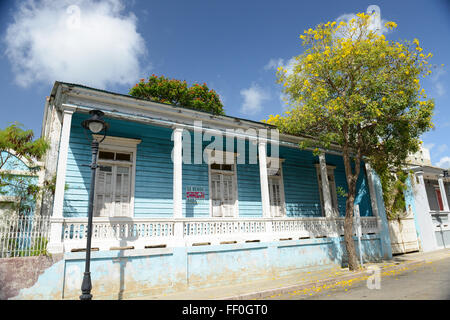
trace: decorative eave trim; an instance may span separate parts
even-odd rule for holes
[[[99,144],[102,145],[123,146],[124,146],[137,148],[135,147],[143,141],[140,139],[126,138],[122,137],[110,136],[106,136],[104,140]],[[93,134],[92,136],[97,140],[101,140],[103,137],[103,135]]]

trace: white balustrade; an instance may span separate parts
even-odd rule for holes
[[[92,247],[101,250],[108,250],[112,247],[133,247],[137,249],[148,247],[164,245],[168,247],[182,245],[233,243],[256,241],[277,241],[281,239],[291,239],[296,240],[304,238],[333,237],[344,234],[344,218],[327,218],[323,217],[315,218],[289,218],[190,218],[173,219],[127,218],[93,218]],[[87,234],[87,219],[75,218],[64,218],[62,239],[65,251],[84,248]],[[379,223],[376,217],[361,217],[361,221],[363,234],[378,233]],[[175,232],[175,224],[181,224],[180,229],[179,233]]]

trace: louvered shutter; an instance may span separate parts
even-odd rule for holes
[[[223,186],[223,216],[230,217],[234,216],[233,215],[234,203],[234,194],[233,181],[233,177],[230,175],[220,175],[222,176]]]
[[[271,211],[273,217],[277,217],[282,216],[282,205],[281,201],[280,184],[280,179],[274,178],[269,178],[269,195]]]
[[[129,200],[130,188],[129,167],[121,166],[117,166],[115,176],[116,177],[114,195],[114,216],[127,216],[129,212]]]
[[[218,217],[222,216],[221,207],[222,202],[221,187],[221,182],[220,175],[218,174],[212,174],[211,177],[211,190],[212,196],[211,194],[212,204],[212,214],[214,217]]]
[[[99,170],[97,170],[96,195],[96,205],[95,216],[109,216],[111,206],[111,202],[113,194],[113,183],[112,166],[101,166]]]

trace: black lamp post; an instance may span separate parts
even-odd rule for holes
[[[91,185],[89,193],[88,221],[87,232],[86,257],[85,266],[85,270],[81,287],[82,295],[80,295],[80,300],[91,300],[92,296],[91,291],[92,287],[90,273],[90,260],[91,248],[92,226],[93,212],[95,189],[95,181],[97,165],[97,156],[99,148],[99,144],[105,139],[107,130],[110,125],[103,120],[104,113],[99,110],[91,110],[90,113],[91,117],[88,119],[83,121],[81,125],[85,130],[85,134],[88,129],[93,134],[104,132],[103,137],[99,142],[93,137],[91,146],[92,156],[92,163],[89,165],[91,169]]]

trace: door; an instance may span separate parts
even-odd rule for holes
[[[95,198],[95,212],[94,216],[106,217],[121,216],[129,216],[130,188],[130,167],[126,166],[106,165],[101,165],[99,169],[97,169],[97,180],[95,190],[96,197]]]
[[[213,217],[230,217],[234,216],[235,200],[235,189],[233,175],[229,174],[213,173],[211,176],[211,191],[212,209],[212,213]]]
[[[436,196],[438,203],[440,212],[444,210],[443,203],[441,195],[440,189],[435,189]]]
[[[279,217],[283,215],[283,211],[281,195],[280,178],[271,177],[270,176],[268,180],[269,186],[269,192],[270,206],[271,216],[274,217]]]
[[[95,189],[96,196],[95,203],[95,212],[94,216],[108,217],[110,214],[113,195],[113,166],[100,166],[97,170],[97,179]]]

